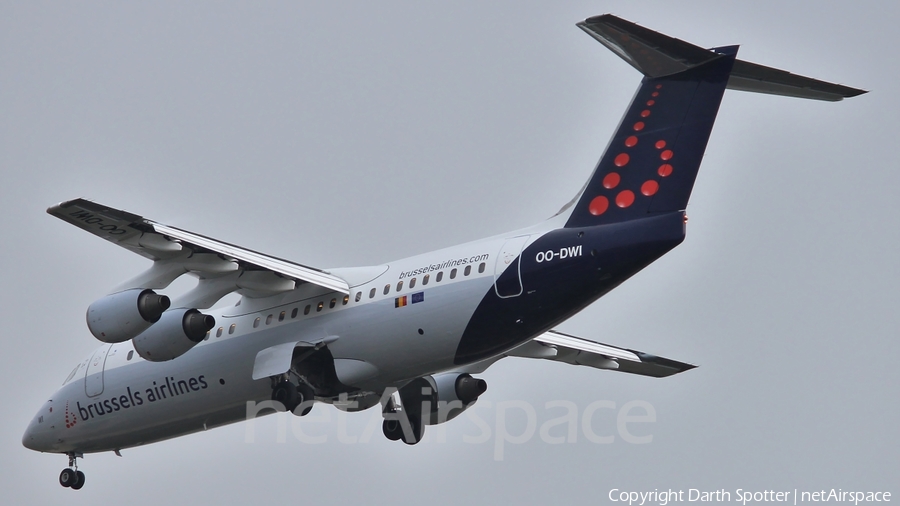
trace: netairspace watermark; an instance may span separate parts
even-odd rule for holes
[[[671,503],[682,502],[729,502],[738,503],[744,506],[754,503],[786,503],[796,505],[803,503],[852,503],[857,506],[861,503],[891,502],[891,492],[879,491],[853,491],[833,488],[828,490],[772,490],[752,491],[740,488],[730,491],[725,489],[703,490],[694,488],[674,490],[630,491],[613,488],[607,493],[610,502],[627,504],[631,506],[665,506]]]
[[[652,425],[657,420],[656,409],[647,401],[633,400],[620,405],[610,400],[597,400],[580,409],[576,403],[568,400],[547,401],[539,411],[530,403],[520,400],[501,401],[494,403],[483,398],[450,421],[456,427],[463,427],[462,442],[468,444],[492,444],[494,460],[503,461],[507,444],[521,445],[537,437],[546,444],[571,444],[585,440],[594,444],[612,444],[618,440],[631,444],[647,444],[653,442]],[[316,405],[310,414],[303,417],[279,414],[274,438],[277,443],[286,443],[289,425],[292,437],[303,444],[322,444],[335,440],[342,444],[365,444],[382,437],[383,414],[377,405],[365,411],[350,413],[324,405]],[[255,443],[257,439],[256,417],[276,411],[284,411],[283,405],[274,401],[253,402],[247,401],[245,443]],[[421,444],[457,442],[448,440],[445,422],[427,426]],[[350,417],[369,417],[361,430],[350,431]],[[271,441],[272,434],[268,432],[260,440]],[[426,406],[423,412],[428,412],[430,407]],[[302,404],[296,411],[304,409]],[[439,412],[446,410],[439,406]]]

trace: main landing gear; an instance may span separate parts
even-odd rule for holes
[[[77,470],[77,457],[82,456],[71,452],[67,454],[69,458],[69,467],[65,469],[60,473],[59,482],[61,486],[78,490],[82,488],[85,482],[85,474],[81,471]]]
[[[274,387],[272,394],[272,400],[280,403],[289,411],[299,416],[304,416],[310,412],[312,408],[312,402],[315,396],[313,389],[308,385],[304,383],[295,386],[293,383],[287,380],[279,381]],[[303,409],[298,412],[295,410],[303,404]]]
[[[389,400],[383,413],[384,417],[382,428],[385,436],[388,440],[393,441],[403,440],[403,442],[409,445],[414,445],[421,441],[424,436],[424,427],[420,417],[408,412],[398,409],[394,404],[393,400]]]

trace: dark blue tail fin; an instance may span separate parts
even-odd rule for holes
[[[657,52],[658,59],[644,63],[645,77],[606,151],[573,209],[566,227],[583,227],[646,217],[650,213],[671,212],[685,209],[736,57],[737,46],[721,48],[711,51],[681,43],[699,51],[686,52],[680,59]],[[621,43],[640,57],[642,51],[649,52],[645,45],[632,42],[629,35],[623,33]],[[593,35],[589,20],[579,26]],[[647,73],[673,72],[665,76],[655,77]]]
[[[832,101],[860,94],[864,91],[796,75],[784,71],[736,60],[737,46],[705,49],[642,27],[611,15],[602,15],[582,22],[577,25],[645,75],[644,79],[606,151],[572,209],[565,227],[582,227],[642,218],[651,214],[685,210],[724,92],[726,88]]]

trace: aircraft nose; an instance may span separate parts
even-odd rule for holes
[[[52,451],[51,446],[53,442],[53,434],[55,427],[53,417],[53,412],[52,401],[48,401],[42,409],[36,414],[29,424],[24,433],[22,439],[23,446],[34,451],[47,452]]]
[[[33,420],[27,428],[22,438],[22,442],[23,446],[31,450],[37,451],[41,451],[36,441],[35,427],[34,426],[35,424]]]

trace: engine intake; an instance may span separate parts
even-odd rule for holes
[[[196,309],[187,309],[181,308],[164,312],[158,322],[133,339],[133,344],[135,349],[141,357],[149,361],[160,362],[170,360],[182,355],[204,339],[207,332],[215,326],[215,320],[213,316],[204,314]]]
[[[91,304],[86,313],[86,319],[89,330],[98,340],[108,343],[117,343],[129,340],[140,334],[160,319],[162,314],[170,307],[170,299],[164,295],[160,295],[149,289],[132,289],[106,296]]]

